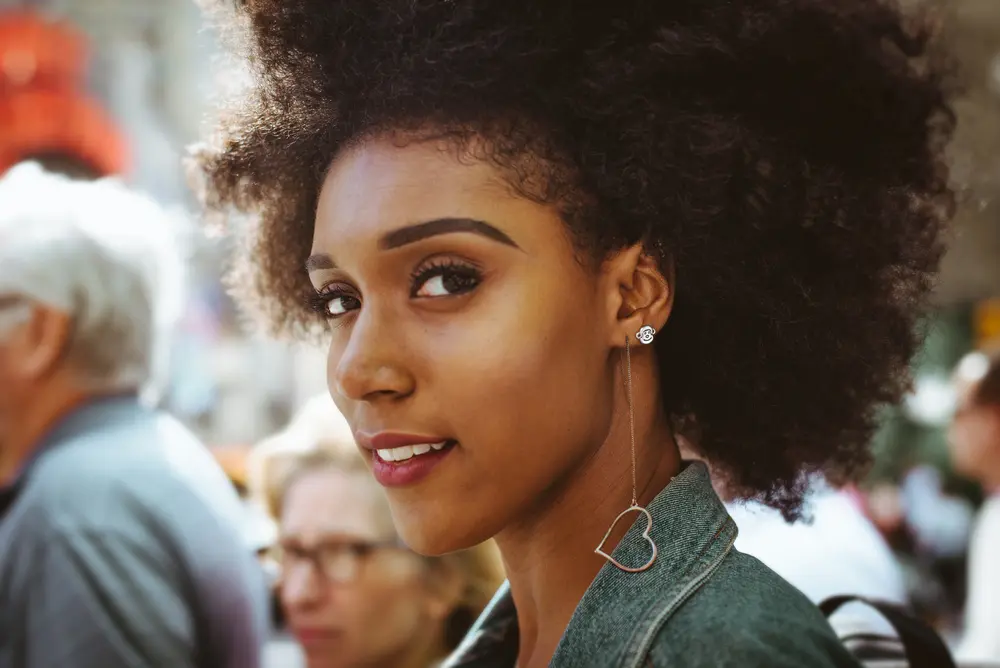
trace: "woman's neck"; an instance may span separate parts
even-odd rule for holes
[[[505,566],[517,612],[519,635],[519,668],[547,666],[577,605],[606,560],[594,552],[616,517],[632,503],[632,485],[630,442],[626,410],[623,424],[613,425],[607,441],[545,499],[524,523],[509,527],[496,538]],[[638,502],[645,507],[679,471],[680,458],[665,416],[640,425],[636,417],[636,448]],[[604,545],[608,555],[625,534],[634,518],[629,516],[620,520]]]

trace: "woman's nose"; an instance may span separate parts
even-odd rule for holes
[[[357,318],[346,345],[340,348],[335,340],[331,345],[328,357],[328,383],[331,393],[353,401],[370,401],[387,396],[399,397],[410,394],[414,388],[414,378],[402,361],[405,357],[402,343],[396,336],[386,333],[390,328],[384,324],[380,326],[372,318],[362,314]]]
[[[324,598],[323,585],[316,576],[312,569],[302,568],[296,568],[283,573],[280,587],[282,602],[289,609],[308,607],[318,603]]]

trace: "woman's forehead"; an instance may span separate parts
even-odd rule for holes
[[[545,267],[573,269],[573,242],[557,207],[521,196],[496,168],[476,159],[460,160],[454,151],[446,151],[428,141],[404,146],[364,144],[341,156],[328,173],[321,192],[315,219],[308,271],[342,268],[352,273],[364,266],[376,267],[368,261],[395,247],[405,251],[406,245],[388,243],[389,239],[435,223],[460,220],[478,227],[454,231],[474,232],[505,244],[494,248],[507,248],[517,251],[511,258],[541,263]],[[474,235],[461,235],[466,241],[475,239]]]
[[[393,537],[392,526],[385,498],[367,472],[357,471],[347,472],[331,468],[304,473],[289,487],[285,500],[282,519],[282,529],[285,534],[300,531],[315,533],[344,534],[383,539]]]
[[[428,142],[399,147],[383,142],[372,141],[358,146],[338,157],[331,166],[322,186],[317,209],[317,234],[328,228],[341,236],[360,225],[371,228],[372,233],[382,232],[397,226],[417,221],[461,215],[481,217],[489,214],[491,209],[512,203],[515,198],[497,170],[480,161],[459,161],[454,154]]]

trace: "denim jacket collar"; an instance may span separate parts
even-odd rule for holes
[[[625,572],[608,563],[603,566],[579,603],[552,659],[551,666],[567,668],[580,665],[633,666],[647,653],[656,634],[674,611],[704,583],[732,548],[738,530],[714,491],[706,465],[699,462],[686,462],[683,470],[647,507],[653,521],[649,534],[658,551],[658,556],[649,569],[638,573]],[[445,666],[449,668],[512,668],[517,651],[516,614],[508,583],[504,583],[465,640]],[[645,515],[639,515],[612,554],[613,559],[627,565],[640,565],[650,557],[651,549],[643,534],[647,525]]]

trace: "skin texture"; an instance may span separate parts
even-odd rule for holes
[[[327,256],[338,269],[316,269],[310,274],[328,312],[337,313],[327,373],[334,400],[356,432],[394,431],[452,438],[460,443],[428,477],[414,485],[386,489],[401,538],[420,553],[441,554],[496,536],[522,617],[545,621],[537,642],[549,653],[602,560],[592,552],[617,514],[628,506],[631,494],[628,413],[619,367],[624,338],[646,323],[660,329],[669,315],[672,294],[664,275],[635,249],[627,250],[594,274],[576,264],[562,222],[550,208],[512,195],[489,165],[459,161],[441,144],[417,141],[400,148],[396,142],[373,140],[342,156],[331,168],[319,200],[313,254]],[[635,345],[631,358],[642,501],[649,501],[677,471],[678,456],[656,396],[655,358],[651,348]],[[512,238],[517,248],[469,232],[443,235],[391,250],[379,250],[379,237],[398,228],[446,216],[485,220]],[[458,290],[449,274],[414,285],[410,274],[443,261],[477,267],[483,278],[472,291]]]
[[[299,637],[309,668],[422,668],[442,654],[442,625],[453,600],[434,586],[434,578],[428,575],[428,564],[417,555],[401,550],[374,551],[362,564],[356,581],[350,583],[324,582],[311,567],[296,567],[282,577],[280,596],[292,631]],[[331,541],[383,542],[394,539],[394,531],[382,496],[367,474],[327,468],[304,473],[291,484],[285,497],[281,520],[282,544],[309,548]]]

